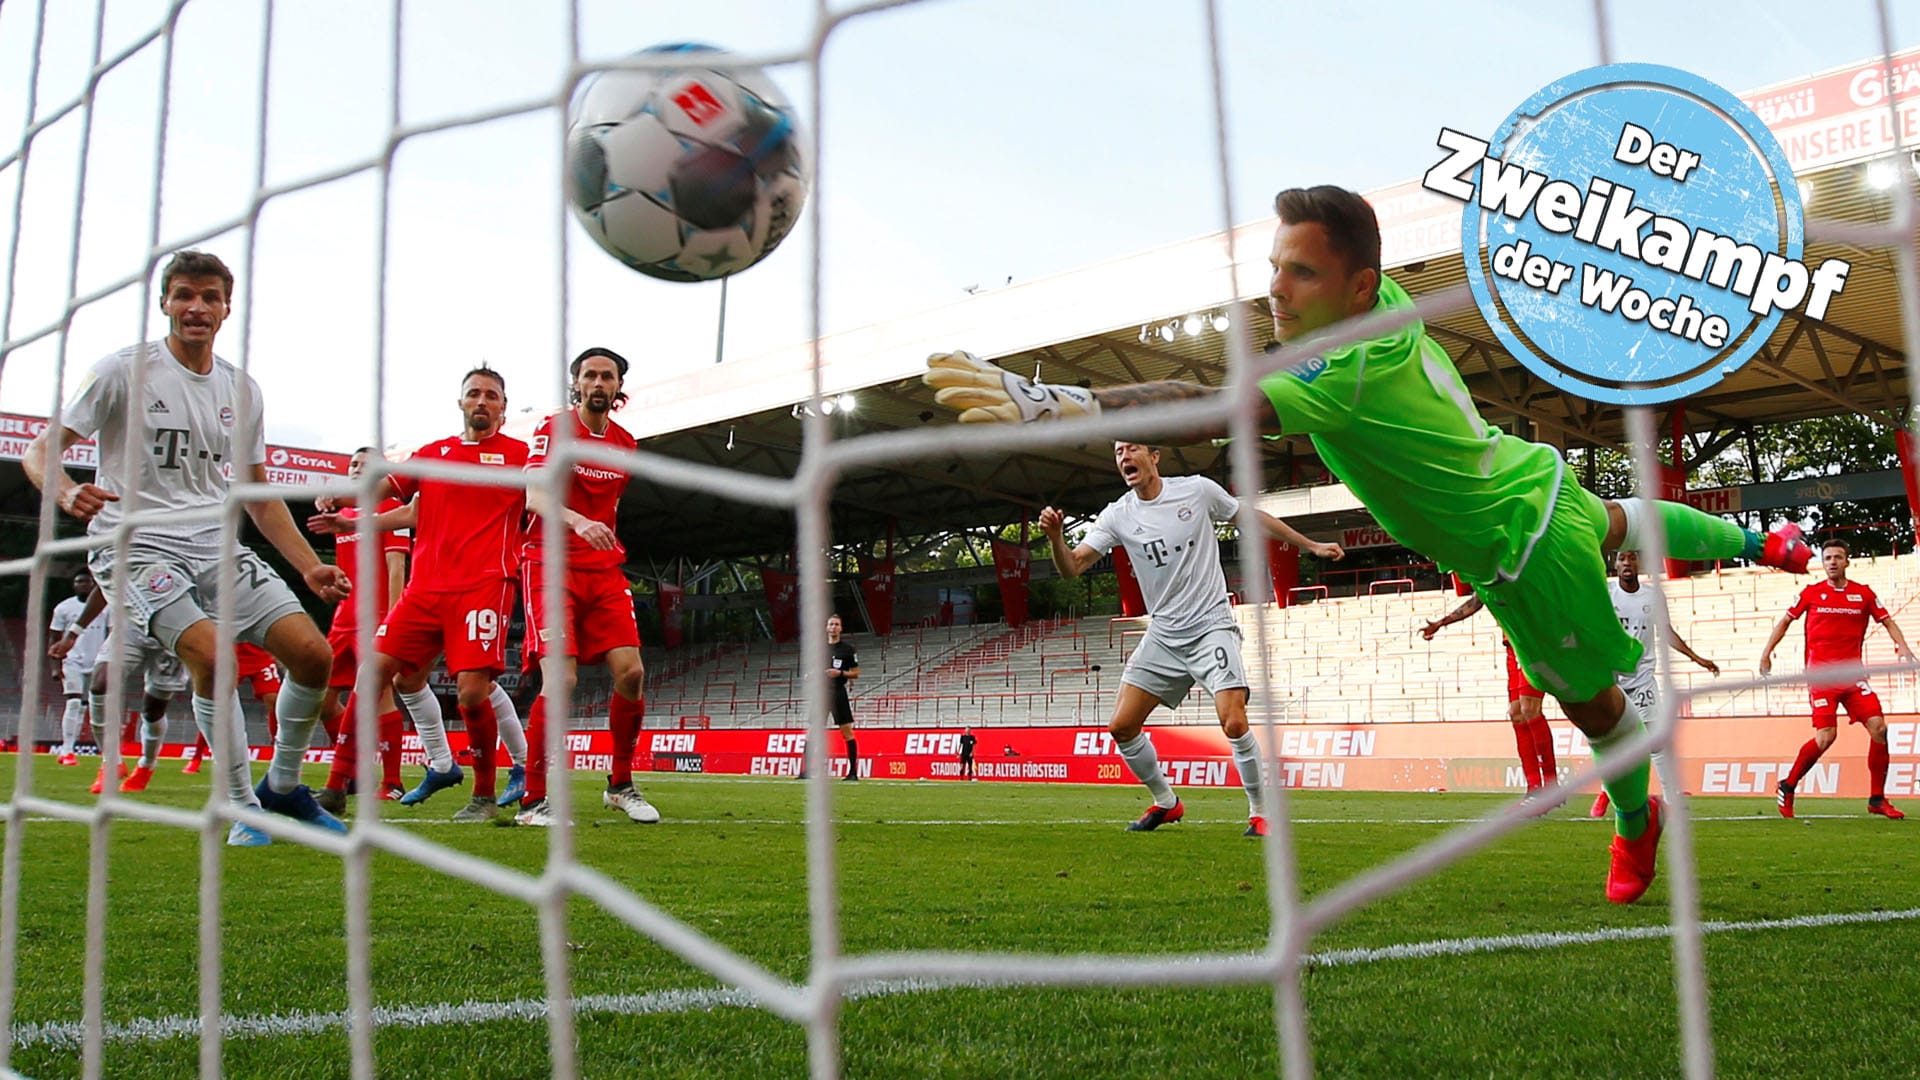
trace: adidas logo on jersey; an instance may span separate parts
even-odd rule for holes
[[[170,410],[163,400],[156,398],[147,409],[148,413],[168,413]]]

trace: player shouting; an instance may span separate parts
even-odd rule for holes
[[[1241,656],[1242,634],[1233,616],[1214,523],[1234,521],[1241,502],[1206,477],[1162,477],[1158,447],[1120,440],[1113,445],[1116,468],[1129,491],[1102,511],[1082,542],[1070,550],[1065,544],[1063,514],[1052,506],[1043,509],[1038,520],[1050,543],[1056,568],[1064,578],[1076,578],[1115,547],[1125,545],[1153,620],[1126,663],[1108,728],[1123,759],[1152,795],[1153,804],[1127,829],[1144,832],[1183,818],[1184,807],[1167,782],[1151,740],[1143,734],[1143,726],[1155,707],[1177,708],[1197,681],[1211,693],[1219,723],[1228,740],[1250,806],[1246,836],[1264,836],[1269,831],[1261,799],[1260,749],[1245,716],[1250,693]],[[1275,517],[1256,511],[1267,534],[1323,558],[1344,558],[1339,544],[1312,542]]]

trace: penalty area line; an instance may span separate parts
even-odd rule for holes
[[[1381,947],[1342,949],[1310,953],[1303,963],[1310,968],[1342,968],[1375,963],[1519,951],[1542,951],[1573,946],[1671,938],[1671,925],[1431,940]],[[592,994],[575,997],[576,1015],[640,1016],[757,1007],[758,999],[747,991],[731,988],[681,988],[638,994]],[[377,1028],[422,1028],[512,1020],[532,1022],[546,1019],[548,1008],[543,999],[508,1000],[374,1008]],[[291,1013],[226,1017],[222,1023],[229,1039],[302,1037],[346,1029],[348,1012],[295,1011]],[[1703,934],[1746,933],[1920,920],[1920,908],[1796,916],[1778,919],[1703,922]],[[102,1035],[110,1043],[148,1042],[197,1037],[202,1025],[198,1015],[175,1015],[107,1024]],[[950,988],[1003,988],[1018,984],[989,979],[949,981],[907,978],[877,981],[850,988],[847,999],[860,1000]],[[12,1034],[14,1047],[78,1051],[85,1035],[81,1022],[19,1023]]]

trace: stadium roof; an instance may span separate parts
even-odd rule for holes
[[[918,380],[928,353],[963,347],[1021,373],[1041,372],[1048,381],[1102,384],[1172,378],[1219,385],[1225,380],[1227,337],[1209,328],[1165,341],[1151,331],[1171,320],[1217,312],[1252,330],[1256,347],[1270,339],[1263,311],[1271,219],[967,298],[946,307],[819,340],[823,394],[857,392],[858,410],[832,418],[839,437],[954,422]],[[1809,233],[1805,262],[1847,257],[1854,266],[1845,289],[1820,321],[1789,312],[1752,362],[1716,387],[1683,403],[1697,458],[1718,453],[1748,425],[1857,411],[1898,423],[1910,402],[1893,247],[1830,228]],[[998,461],[930,458],[853,471],[835,492],[834,536],[844,541],[875,539],[889,527],[909,535],[1013,520],[1047,503],[1090,514],[1119,491],[1107,445],[1010,454]],[[651,451],[783,478],[797,470],[801,432],[796,406],[810,397],[810,344],[639,387],[621,418]],[[1876,59],[1741,95],[1774,130],[1802,183],[1810,218],[1883,226],[1891,211],[1890,194],[1867,180],[1868,167],[1896,150],[1887,85]],[[1488,419],[1567,447],[1622,444],[1622,411],[1562,392],[1527,372],[1499,343],[1472,306],[1430,321],[1427,331],[1450,352]],[[622,530],[636,559],[735,557],[782,552],[793,543],[791,515],[656,486],[640,477],[622,502]],[[1387,271],[1417,298],[1465,283],[1459,240],[1460,207],[1409,182],[1367,194],[1381,219]],[[1169,448],[1168,471],[1226,476],[1223,447]],[[1304,438],[1289,438],[1267,446],[1269,487],[1287,487],[1289,455],[1312,456]],[[1910,131],[1920,127],[1920,78],[1895,79],[1899,121]],[[1901,75],[1920,72],[1920,48],[1894,56]],[[648,417],[672,415],[676,429],[649,426]]]

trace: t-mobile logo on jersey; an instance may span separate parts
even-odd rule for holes
[[[153,453],[160,459],[159,468],[170,470],[181,470],[183,461],[193,455],[191,433],[188,429],[156,428],[155,432],[157,440],[153,447]],[[221,459],[221,455],[200,451],[198,455],[203,460],[210,456],[217,464]]]
[[[1143,542],[1143,553],[1153,562],[1156,567],[1165,567],[1167,560],[1167,546],[1163,539],[1151,539]]]

